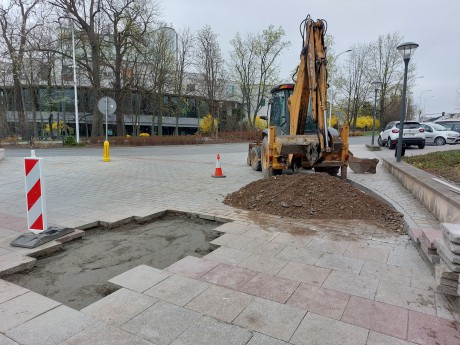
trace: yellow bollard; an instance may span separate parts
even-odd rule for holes
[[[104,153],[103,162],[110,162],[110,146],[108,140],[104,141]]]

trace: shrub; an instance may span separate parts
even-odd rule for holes
[[[64,138],[64,146],[76,146],[77,144],[76,138],[73,136],[67,136],[65,137]]]
[[[212,115],[210,114],[205,115],[200,121],[200,132],[204,134],[210,134],[212,125]],[[214,119],[214,129],[215,131],[218,127],[218,120],[216,119]]]

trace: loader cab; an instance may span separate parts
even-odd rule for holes
[[[288,98],[292,95],[294,88],[294,84],[282,84],[277,86],[270,91],[272,96],[270,101],[271,107],[269,122],[269,126],[275,126],[275,135],[289,135],[290,129],[290,119],[288,105]]]

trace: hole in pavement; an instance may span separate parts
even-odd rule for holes
[[[222,234],[213,230],[222,223],[206,220],[175,212],[170,212],[164,216],[145,223],[132,222],[110,229],[106,227],[95,227],[86,231],[82,239],[64,243],[62,251],[38,259],[35,267],[31,271],[18,273],[1,278],[53,299],[75,309],[79,310],[117,290],[119,288],[107,281],[112,278],[137,266],[143,264],[162,269],[189,255],[201,257],[211,252],[218,247],[208,243]]]

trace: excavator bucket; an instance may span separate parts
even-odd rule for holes
[[[370,173],[375,174],[376,172],[376,168],[379,161],[378,159],[374,158],[373,159],[367,158],[360,158],[354,157],[354,156],[350,150],[349,153],[349,161],[348,159],[349,166],[352,171],[356,173]]]

